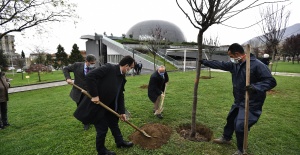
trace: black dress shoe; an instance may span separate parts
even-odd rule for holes
[[[116,155],[116,153],[112,151],[108,150],[107,150],[103,153],[98,153],[98,155]]]
[[[121,143],[117,144],[117,148],[123,148],[121,147],[128,148],[133,146],[133,143],[131,142],[124,141]]]
[[[84,130],[88,130],[90,127],[90,125],[89,124],[85,124],[84,126]]]
[[[3,126],[10,126],[10,124],[8,123],[4,123]]]
[[[163,118],[162,114],[157,114],[156,117],[160,119],[164,119]]]

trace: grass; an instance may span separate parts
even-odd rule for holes
[[[294,65],[291,61],[289,62],[285,61],[287,62],[278,61],[278,63],[276,62],[274,62],[273,67],[272,71],[273,70],[274,72],[276,67],[276,72],[281,72],[296,73],[300,73],[300,63],[297,63],[297,61],[294,62]]]
[[[60,70],[49,73],[41,73],[41,82],[39,82],[38,74],[36,73],[30,73],[32,74],[24,73],[23,76],[23,80],[22,78],[22,74],[20,73],[15,73],[13,75],[11,71],[6,72],[6,76],[11,79],[12,79],[11,83],[11,87],[23,86],[26,85],[42,83],[57,81],[60,81],[65,79],[63,74],[61,70]],[[276,62],[273,67],[273,71],[275,70],[275,66],[277,72],[299,73],[300,73],[300,63],[299,65],[296,61],[294,65],[290,62],[285,62],[279,61],[276,68]],[[177,69],[172,65],[170,63],[166,62],[166,67],[168,71],[172,71]],[[163,62],[163,59],[157,56],[156,58],[161,61]],[[29,76],[29,78],[26,78],[26,76]],[[152,56],[154,55],[150,54],[148,54]],[[73,77],[72,73],[71,76]]]
[[[46,155],[54,154],[77,155],[84,155],[96,154],[95,145],[95,128],[93,127],[87,131],[83,131],[83,125],[73,117],[73,113],[76,107],[75,103],[70,99],[69,94],[72,86],[59,86],[59,87],[9,94],[10,100],[8,110],[9,120],[12,126],[0,131],[0,152],[4,155],[20,155],[39,154]],[[127,77],[125,96],[126,106],[132,115],[130,122],[140,127],[149,123],[161,123],[167,125],[173,129],[173,133],[168,143],[164,145],[159,149],[153,150],[145,150],[137,146],[127,149],[116,149],[113,138],[109,132],[106,141],[107,148],[116,151],[117,154],[128,155],[150,155],[154,154],[163,155],[185,154],[192,155],[225,155],[232,154],[236,149],[234,137],[232,145],[217,145],[210,142],[194,142],[181,138],[175,131],[179,125],[191,122],[191,114],[193,95],[193,87],[195,76],[195,72],[190,72],[169,72],[170,81],[167,90],[165,101],[164,119],[160,120],[153,116],[152,111],[152,104],[147,96],[147,90],[139,87],[148,83],[150,75],[131,76]],[[299,102],[300,88],[299,81],[300,77],[293,77],[275,76],[278,84],[273,93],[268,95],[263,109],[263,113],[258,123],[253,127],[249,133],[248,144],[249,142],[248,153],[257,155],[261,154],[265,155],[282,154],[299,154],[300,150],[299,129],[300,119],[300,107]],[[199,87],[198,100],[197,122],[205,125],[212,129],[215,137],[221,136],[227,114],[233,100],[232,93],[231,77],[229,73],[212,72],[213,79],[201,79]],[[125,123],[119,122],[122,133],[126,140],[135,130]],[[203,75],[208,73],[202,72]]]
[[[60,81],[65,79],[65,78],[61,70],[57,70],[59,71],[54,71],[49,73],[45,72],[46,73],[42,72],[40,74],[41,81],[39,83],[39,79],[37,71],[30,74],[26,73],[23,73],[23,80],[22,77],[22,73],[14,73],[14,74],[10,72],[6,72],[6,77],[12,80],[10,81],[11,87],[14,87],[28,85],[42,83],[57,81]]]

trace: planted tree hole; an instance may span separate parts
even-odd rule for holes
[[[213,135],[213,131],[204,125],[200,124],[196,124],[195,137],[191,137],[191,124],[183,124],[182,126],[181,124],[177,130],[177,133],[181,135],[180,136],[186,139],[193,141],[204,142],[208,142],[212,139]]]

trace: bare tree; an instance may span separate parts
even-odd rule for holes
[[[231,18],[246,10],[268,3],[275,3],[279,1],[263,2],[256,0],[234,0],[236,1],[228,0],[186,0],[187,4],[185,6],[181,3],[185,2],[181,0],[179,5],[178,0],[176,0],[177,5],[186,16],[190,22],[195,28],[199,29],[197,40],[198,44],[198,61],[202,59],[203,39],[203,34],[208,28],[214,24],[221,24]],[[198,94],[198,90],[199,80],[201,70],[201,64],[200,61],[197,65],[197,70],[196,77],[194,85],[194,91],[192,116],[191,133],[189,137],[194,138],[196,134],[196,114]],[[190,15],[187,13],[189,12],[193,13]],[[241,6],[238,8],[236,7]]]
[[[156,70],[156,57],[158,50],[164,46],[165,45],[164,42],[166,42],[165,34],[167,33],[167,30],[164,30],[158,25],[157,24],[155,28],[150,30],[149,35],[142,39],[148,40],[146,45],[147,47],[153,55],[154,57],[154,70]]]
[[[208,54],[208,55],[207,57],[206,53],[204,50],[206,57],[206,59],[209,59],[210,60],[218,47],[220,45],[218,37],[214,38],[214,40],[211,36],[209,39],[204,38],[204,43],[202,44],[206,45],[205,51],[206,50],[207,50]],[[209,78],[211,78],[211,70],[212,69],[208,68],[209,74]]]
[[[254,55],[258,58],[259,56],[259,47],[261,46],[260,39],[257,37],[253,39],[248,42],[248,45],[249,43]]]
[[[276,8],[272,5],[268,7],[267,8],[260,11],[261,18],[264,19],[261,23],[261,27],[263,34],[263,35],[259,37],[262,42],[264,42],[268,50],[272,56],[271,64],[270,67],[271,72],[272,70],[272,66],[273,66],[278,49],[277,48],[285,33],[287,21],[288,21],[290,15],[290,11],[285,12],[285,6],[282,6],[280,10],[278,6],[278,4]]]
[[[20,32],[24,30],[29,28],[36,27],[39,32],[45,29],[41,26],[47,23],[56,22],[61,22],[73,17],[76,17],[74,8],[77,5],[68,2],[68,0],[1,0],[0,11],[0,40],[4,36],[12,32]]]

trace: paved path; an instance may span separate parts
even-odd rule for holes
[[[26,91],[39,89],[53,87],[67,85],[67,82],[65,81],[58,81],[60,82],[55,82],[40,84],[25,86],[9,88],[8,91],[9,95],[11,93],[21,92]],[[291,76],[300,77],[300,73],[292,73],[276,72],[272,72],[272,75],[285,76]],[[141,74],[149,74],[153,72],[151,71],[145,71],[145,72]],[[212,69],[212,71],[216,71],[223,72],[225,71]]]
[[[67,85],[67,82],[65,81],[58,81],[60,82],[55,82],[40,84],[31,85],[18,87],[9,88],[8,91],[9,95],[11,93],[21,92],[26,91],[39,89],[53,87]]]

